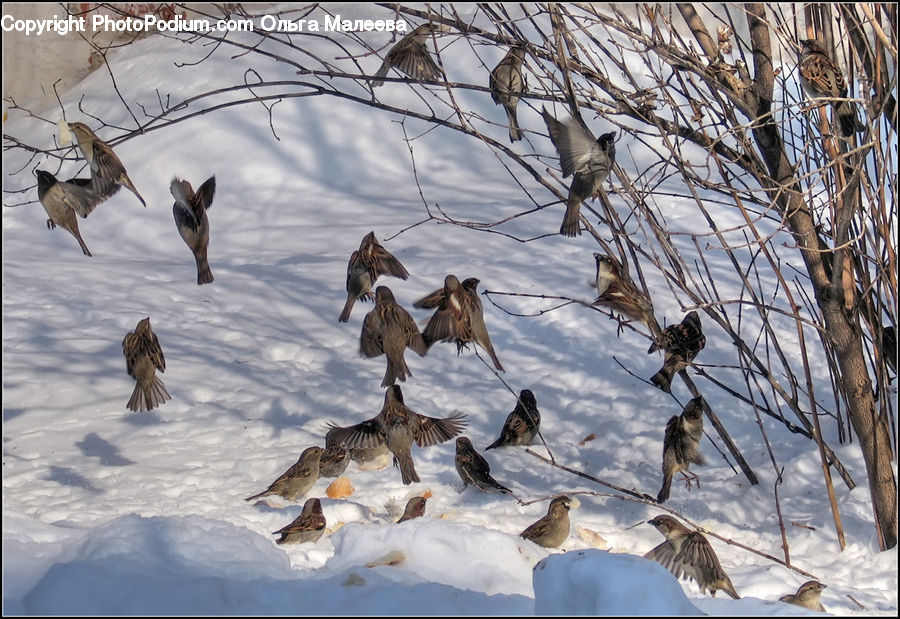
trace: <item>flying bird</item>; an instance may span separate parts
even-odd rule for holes
[[[373,232],[369,232],[362,240],[358,249],[353,252],[348,263],[346,280],[347,300],[339,318],[339,322],[347,322],[355,302],[361,298],[368,299],[374,296],[371,291],[378,277],[382,275],[388,275],[405,280],[409,277],[409,273],[398,260],[377,241]]]
[[[76,213],[81,214],[84,218],[101,200],[90,189],[71,181],[59,181],[49,172],[37,170],[38,192],[38,198],[48,216],[47,225],[48,229],[52,229],[58,226],[66,230],[78,241],[85,256],[93,256],[80,234]]]
[[[492,98],[495,104],[503,105],[507,115],[510,141],[513,142],[522,139],[522,132],[517,123],[516,110],[519,99],[526,88],[526,84],[522,70],[525,53],[525,48],[520,45],[514,45],[495,68],[491,71],[489,84]]]
[[[86,125],[80,122],[67,124],[75,137],[82,154],[92,170],[92,175],[96,178],[95,185],[102,194],[110,195],[118,190],[114,186],[122,185],[129,189],[146,208],[146,203],[135,187],[128,175],[121,161],[109,145],[104,142]]]
[[[380,86],[384,83],[384,78],[392,67],[416,80],[437,80],[440,76],[440,70],[432,58],[426,45],[429,38],[434,34],[450,31],[447,26],[430,22],[421,25],[405,36],[392,47],[387,54],[383,63],[374,76],[372,83],[372,88]]]
[[[170,185],[170,190],[175,199],[173,210],[174,219],[180,235],[194,255],[197,268],[197,285],[211,283],[215,280],[209,266],[207,254],[209,239],[209,226],[207,212],[211,205],[215,191],[216,183],[215,176],[211,176],[199,188],[196,193],[188,181],[174,178]]]
[[[412,374],[404,359],[405,348],[410,348],[421,356],[426,354],[427,348],[424,340],[412,316],[395,301],[392,291],[386,286],[378,286],[376,290],[375,308],[366,315],[362,328],[360,342],[360,352],[366,357],[372,358],[384,354],[387,359],[387,367],[381,386],[385,387],[395,383],[397,379],[403,381]]]
[[[165,372],[166,365],[164,356],[156,334],[152,331],[149,316],[139,321],[133,332],[129,332],[125,337],[122,344],[128,374],[137,380],[133,392],[127,404],[127,408],[135,412],[150,411],[171,398],[160,378],[156,375],[156,371]]]
[[[500,436],[485,449],[487,450],[500,447],[527,445],[531,443],[539,431],[541,417],[532,391],[528,389],[522,389],[513,410],[509,413],[501,430]]]

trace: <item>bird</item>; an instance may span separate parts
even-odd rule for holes
[[[350,451],[340,444],[328,446],[327,443],[320,458],[319,469],[319,478],[336,478],[343,474],[349,464],[351,458]]]
[[[48,216],[47,225],[48,229],[52,229],[58,226],[64,229],[74,236],[80,245],[84,255],[91,257],[91,253],[80,234],[76,213],[86,216],[100,200],[90,189],[71,181],[58,181],[53,174],[42,170],[36,170],[38,186],[38,198]]]
[[[568,496],[562,495],[553,498],[549,505],[547,514],[536,521],[521,532],[520,536],[546,548],[559,548],[568,537],[570,528],[569,513],[572,501]]]
[[[897,344],[895,328],[893,325],[888,325],[882,329],[882,345],[881,354],[888,366],[893,370],[896,375],[897,371]]]
[[[713,598],[718,590],[722,590],[734,599],[740,598],[729,578],[722,568],[713,548],[702,534],[688,529],[674,518],[667,515],[660,515],[647,522],[652,525],[667,539],[645,554],[644,557],[659,562],[677,578],[692,579],[698,583],[701,593],[709,591]]]
[[[822,612],[827,612],[820,600],[821,592],[827,586],[815,580],[811,580],[802,584],[798,589],[796,594],[788,594],[779,598],[779,601],[792,604],[806,608],[810,610]]]
[[[133,332],[129,332],[124,338],[122,344],[128,374],[137,380],[133,392],[127,404],[127,408],[135,412],[150,411],[171,398],[160,378],[156,375],[156,371],[165,372],[166,365],[164,355],[156,335],[152,330],[149,316],[138,322]]]
[[[460,433],[467,423],[466,415],[457,413],[445,418],[435,418],[419,414],[405,406],[402,391],[398,385],[389,385],[385,393],[384,404],[381,411],[374,418],[349,427],[341,427],[330,423],[334,440],[343,443],[349,448],[371,448],[386,445],[394,457],[394,464],[400,469],[402,482],[406,485],[421,480],[416,472],[410,450],[413,441],[421,448],[444,442]]]
[[[485,449],[487,450],[500,447],[527,445],[531,443],[539,431],[541,417],[532,391],[528,389],[522,389],[512,412],[509,413],[501,430],[500,436]]]
[[[397,259],[376,240],[374,231],[370,231],[362,240],[358,249],[353,252],[348,263],[346,283],[347,299],[339,318],[339,322],[347,322],[355,302],[361,298],[369,299],[373,297],[371,292],[377,278],[381,275],[389,275],[405,280],[409,277],[409,273]]]
[[[326,520],[322,510],[320,498],[309,498],[305,502],[301,513],[293,522],[272,533],[282,535],[275,543],[284,544],[315,542],[322,536],[326,526]]]
[[[441,75],[440,70],[432,58],[425,44],[430,36],[442,32],[448,32],[449,28],[445,25],[428,22],[419,26],[406,35],[389,50],[381,66],[374,76],[372,83],[372,88],[380,86],[384,83],[384,78],[392,67],[416,80],[437,80]]]
[[[580,206],[582,202],[599,191],[603,183],[608,177],[615,163],[615,132],[606,133],[595,139],[589,130],[583,126],[580,120],[574,118],[565,123],[559,121],[542,108],[542,115],[548,128],[551,139],[559,155],[563,177],[573,176],[566,203],[566,212],[559,232],[568,237],[580,236],[581,232],[579,220]]]
[[[385,387],[395,383],[397,379],[405,382],[406,377],[413,375],[404,358],[405,349],[410,348],[421,356],[426,355],[427,347],[415,321],[409,313],[397,303],[391,290],[386,286],[377,286],[375,293],[375,308],[367,314],[363,322],[360,340],[360,351],[363,356],[371,358],[384,354],[387,358],[387,367],[381,386]]]
[[[476,342],[488,353],[497,370],[504,371],[491,342],[483,316],[483,307],[477,293],[477,285],[481,282],[477,278],[471,277],[460,283],[456,275],[450,274],[445,277],[443,289],[434,291],[413,304],[414,307],[425,309],[438,307],[422,332],[427,349],[431,347],[435,341],[456,341],[458,354],[467,342]]]
[[[522,70],[522,66],[525,55],[525,48],[520,45],[514,45],[491,72],[489,84],[492,98],[495,104],[503,105],[507,115],[509,127],[509,136],[511,143],[522,139],[522,132],[517,123],[516,108],[520,97],[527,87]]]
[[[657,503],[662,503],[669,498],[672,480],[675,473],[687,471],[691,464],[704,465],[704,459],[698,447],[703,435],[703,399],[701,395],[688,402],[680,416],[674,415],[668,420],[665,430],[662,465],[663,475],[663,483],[657,498]]]
[[[75,137],[82,154],[89,165],[96,180],[97,187],[103,188],[103,192],[113,193],[118,190],[111,187],[121,185],[129,189],[146,208],[146,202],[137,190],[128,175],[121,161],[109,145],[104,142],[86,125],[80,122],[67,124]]]
[[[463,483],[463,487],[471,485],[485,492],[495,492],[512,494],[511,490],[498,482],[490,475],[490,466],[484,457],[476,451],[469,438],[464,436],[456,438],[456,446],[455,467]]]
[[[815,98],[821,98],[842,99],[847,97],[848,90],[845,78],[841,70],[825,50],[824,46],[820,41],[813,39],[801,40],[799,71],[800,81],[804,89],[809,96]],[[849,136],[858,131],[865,131],[865,126],[858,120],[856,105],[853,101],[833,101],[833,106],[844,136]]]
[[[305,494],[313,487],[319,476],[320,459],[323,452],[322,448],[318,446],[310,446],[303,451],[295,464],[282,474],[264,491],[246,498],[245,501],[249,501],[269,495],[278,495],[287,500],[294,501]]]
[[[592,304],[605,306],[632,320],[636,320],[645,324],[653,331],[655,324],[652,302],[644,293],[639,290],[630,276],[615,257],[595,252],[594,256],[596,264],[595,286],[599,295]]]
[[[342,440],[339,441],[337,437],[342,434],[343,428],[337,427],[333,427],[325,434],[326,451],[333,447],[339,446],[345,449],[349,452],[350,459],[358,463],[365,463],[373,461],[383,455],[389,454],[390,452],[386,445],[382,444],[373,448],[356,448],[348,449]],[[320,476],[329,476],[323,475],[320,472]]]
[[[207,255],[207,251],[209,240],[209,226],[207,212],[211,205],[216,187],[215,176],[211,176],[199,188],[195,193],[189,181],[174,178],[170,185],[170,190],[175,200],[173,208],[173,213],[176,225],[181,236],[194,256],[197,268],[197,285],[212,283],[214,278],[209,266]]]
[[[670,325],[663,330],[658,340],[653,343],[648,350],[649,354],[661,348],[665,351],[665,359],[662,368],[651,378],[651,382],[666,393],[670,393],[670,387],[672,379],[676,373],[684,369],[691,364],[698,353],[704,348],[706,340],[702,332],[699,316],[696,310],[692,310],[684,318],[679,325]]]
[[[397,524],[416,518],[423,516],[425,511],[426,501],[426,497],[420,496],[415,496],[408,501],[403,514],[397,522]]]

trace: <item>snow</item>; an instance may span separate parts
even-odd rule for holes
[[[704,598],[692,582],[677,582],[660,567],[639,557],[663,540],[647,520],[663,512],[651,503],[630,501],[513,448],[485,452],[495,478],[527,502],[567,492],[583,492],[563,550],[542,549],[517,534],[546,513],[547,499],[521,506],[511,497],[464,490],[453,466],[454,442],[412,451],[421,483],[403,487],[397,469],[349,466],[346,473],[357,491],[343,500],[324,496],[329,480],[319,480],[307,496],[321,497],[329,532],[315,543],[278,547],[272,533],[295,518],[304,501],[251,504],[242,499],[265,488],[310,445],[322,444],[327,421],[345,425],[371,418],[382,408],[384,358],[364,359],[358,353],[360,327],[371,304],[357,303],[348,324],[338,324],[348,257],[369,230],[410,270],[410,280],[380,279],[419,322],[429,317],[411,303],[439,286],[447,273],[480,278],[481,289],[590,298],[595,246],[587,235],[571,240],[556,235],[563,208],[559,203],[503,224],[498,235],[426,220],[399,117],[332,97],[285,98],[269,116],[259,104],[229,107],[137,136],[114,147],[149,208],[124,189],[78,224],[94,258],[82,256],[74,239],[60,228],[48,232],[31,171],[36,166],[56,172],[57,159],[27,160],[20,151],[5,151],[3,237],[3,605],[4,614],[690,614],[805,614],[806,610],[775,602],[810,578],[712,537],[710,541],[743,600]],[[507,372],[500,378],[472,353],[439,343],[424,358],[406,354],[413,376],[400,386],[411,409],[436,417],[464,411],[471,421],[464,432],[480,451],[493,440],[522,387],[534,391],[542,417],[542,431],[558,462],[621,486],[656,495],[665,421],[682,410],[678,402],[642,381],[658,370],[662,357],[646,354],[647,339],[575,304],[533,317],[556,302],[500,296],[494,300],[519,316],[507,314],[482,297],[491,338]],[[766,433],[787,474],[779,491],[793,564],[826,583],[822,601],[831,614],[897,614],[897,550],[878,553],[863,462],[856,442],[840,446],[833,420],[823,420],[826,438],[859,484],[851,492],[837,479],[835,487],[848,546],[838,549],[815,444],[764,417]],[[704,438],[701,488],[674,487],[669,506],[706,529],[765,553],[781,557],[781,538],[773,503],[774,472],[751,410],[705,383],[704,391],[761,481],[751,487]],[[408,118],[405,123],[425,199],[460,221],[496,221],[532,207],[493,153],[465,136]],[[295,68],[224,49],[195,65],[210,49],[155,35],[109,53],[119,92],[153,112],[158,92],[172,101],[239,82],[250,65],[267,80],[296,79]],[[214,173],[218,188],[210,213],[212,285],[197,286],[194,262],[173,225],[169,184],[175,174],[197,185]],[[173,399],[151,412],[135,414],[124,409],[134,384],[125,372],[121,339],[148,315],[166,356],[165,384]],[[78,108],[125,128],[134,124],[102,70],[61,95],[68,120],[97,125]],[[49,149],[62,111],[51,106],[33,117],[11,110],[3,133]],[[482,130],[505,144],[504,114],[483,91],[460,99],[494,123]],[[702,361],[733,364],[732,344],[710,325]],[[657,317],[677,322],[682,311],[661,280],[652,280]],[[421,519],[394,524],[409,496],[433,492]],[[385,84],[377,95],[395,104],[422,107],[408,86]],[[454,59],[446,70],[476,83],[487,83],[484,67]],[[694,214],[663,198],[669,223],[688,227]],[[538,112],[519,106],[522,127],[544,131]],[[517,177],[541,203],[553,200],[536,182]],[[85,175],[70,153],[59,176]],[[530,133],[536,152],[553,155],[549,139]],[[498,62],[504,50],[477,48],[486,65]],[[374,6],[332,8],[333,12],[371,16]],[[680,383],[672,388],[683,404],[689,397]],[[369,56],[360,63],[372,73],[379,63]],[[471,52],[459,41],[446,54]],[[625,214],[629,206],[613,195],[613,204]]]

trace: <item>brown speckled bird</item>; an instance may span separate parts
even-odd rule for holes
[[[148,317],[139,321],[133,332],[129,332],[125,337],[122,344],[128,374],[137,380],[135,386],[127,405],[128,409],[137,412],[150,411],[171,398],[156,371],[164,372],[166,367],[164,355],[156,335],[151,329],[150,318]]]
[[[665,429],[662,468],[664,476],[663,483],[657,498],[657,502],[662,503],[669,498],[672,480],[675,473],[680,472],[687,478],[689,488],[690,479],[685,472],[689,470],[691,464],[703,465],[704,461],[699,449],[699,443],[703,436],[703,398],[700,396],[689,401],[680,416],[674,415],[668,421]]]
[[[339,318],[339,322],[347,322],[355,302],[360,298],[367,300],[373,297],[372,289],[378,277],[382,275],[388,275],[405,280],[409,277],[409,273],[398,260],[377,241],[373,232],[369,232],[362,240],[358,249],[352,253],[348,263],[346,280],[347,300]]]
[[[495,104],[502,104],[506,112],[508,120],[510,141],[513,142],[522,139],[522,132],[517,123],[516,108],[521,95],[527,89],[522,69],[526,49],[520,45],[514,45],[491,72],[489,84],[492,98]]]
[[[109,186],[116,185],[122,185],[129,189],[146,208],[146,203],[128,176],[122,163],[111,147],[104,142],[84,123],[76,122],[68,125],[75,137],[82,154],[89,165],[99,185],[106,189],[102,192],[110,195],[116,191]]]
[[[311,446],[302,452],[297,462],[281,475],[264,491],[246,498],[245,500],[249,501],[269,495],[277,495],[287,500],[294,501],[306,494],[313,487],[319,476],[319,464],[323,449],[318,446]]]
[[[541,417],[533,393],[528,389],[522,389],[513,411],[509,413],[501,430],[500,436],[485,449],[487,450],[500,447],[527,445],[531,443],[539,431]]]
[[[394,464],[399,467],[403,483],[408,484],[420,481],[415,469],[410,449],[413,442],[422,448],[444,442],[460,433],[467,423],[466,416],[458,413],[442,419],[425,416],[415,412],[404,405],[403,395],[398,385],[390,385],[386,390],[383,408],[374,418],[352,426],[342,428],[331,424],[334,441],[341,442],[350,448],[371,448],[386,445],[394,457]]]
[[[425,511],[426,503],[426,497],[418,496],[412,498],[408,501],[403,514],[397,522],[397,524],[416,518],[423,516]]]
[[[342,445],[334,445],[328,446],[326,440],[326,446],[320,458],[319,473],[319,478],[336,478],[343,474],[349,464],[351,459],[350,452]]]
[[[594,252],[596,267],[595,285],[599,294],[592,304],[606,306],[631,320],[635,320],[643,323],[652,329],[655,322],[653,315],[653,307],[649,298],[639,290],[630,276],[615,257]]]
[[[194,255],[197,268],[197,285],[212,283],[214,279],[209,266],[207,254],[209,241],[209,225],[207,212],[211,205],[216,187],[215,175],[203,182],[196,194],[188,181],[174,178],[170,185],[170,190],[175,200],[173,208],[174,219],[180,235]]]
[[[320,499],[316,498],[311,498],[306,500],[301,513],[294,521],[272,534],[281,535],[276,544],[289,544],[311,542],[317,541],[322,535],[326,526],[326,520],[322,510]]]
[[[483,456],[476,451],[469,438],[465,437],[458,437],[456,443],[455,467],[465,487],[471,485],[484,492],[495,492],[512,494],[511,490],[497,482],[490,474],[490,465]]]
[[[801,84],[808,95],[814,98],[824,98],[837,99],[846,98],[848,93],[846,81],[841,70],[826,51],[822,43],[813,39],[801,41],[801,48],[799,68],[799,73]],[[849,101],[834,101],[833,106],[844,136],[849,136],[858,131],[865,131],[865,126],[858,120],[856,103]]]
[[[702,332],[701,323],[697,311],[693,310],[687,314],[679,325],[670,325],[663,330],[658,343],[654,342],[648,350],[648,354],[662,348],[665,352],[665,360],[662,368],[651,378],[651,382],[663,391],[670,393],[670,386],[674,375],[687,367],[704,347],[706,340]]]
[[[38,182],[38,197],[49,218],[46,223],[49,230],[58,226],[64,229],[74,236],[80,245],[84,255],[88,256],[92,255],[80,234],[76,213],[85,217],[102,199],[92,192],[89,187],[72,181],[79,181],[84,179],[73,179],[67,182],[59,181],[49,172],[37,170],[36,174]]]
[[[701,593],[709,591],[713,598],[718,590],[722,590],[735,599],[740,598],[727,575],[722,568],[718,559],[708,540],[699,532],[690,530],[669,515],[661,515],[647,521],[666,537],[665,541],[644,555],[645,558],[654,560],[666,567],[676,578],[693,579],[698,583]]]
[[[360,342],[360,351],[363,356],[371,358],[384,354],[387,359],[387,367],[381,386],[385,387],[395,383],[397,379],[404,381],[413,374],[405,362],[404,353],[407,347],[424,357],[427,351],[426,344],[412,316],[396,302],[392,291],[386,286],[377,286],[376,292],[375,308],[366,315],[362,328]]]
[[[609,175],[615,163],[616,150],[614,142],[615,132],[606,133],[595,139],[589,130],[583,126],[580,119],[571,119],[566,124],[559,121],[542,108],[542,115],[548,128],[550,137],[560,157],[560,164],[564,177],[573,176],[566,203],[566,212],[560,230],[561,234],[568,237],[575,237],[581,234],[579,215],[582,202],[598,192]]]
[[[521,532],[520,536],[546,548],[558,548],[567,540],[570,528],[569,513],[571,506],[571,500],[568,496],[562,495],[554,498],[550,503],[547,514]]]
[[[429,23],[422,24],[406,35],[389,50],[381,66],[374,76],[372,83],[372,88],[380,86],[384,83],[384,78],[392,67],[412,78],[418,80],[436,80],[440,78],[440,70],[430,55],[427,44],[433,34],[450,31],[448,27],[441,24]]]
[[[779,598],[779,601],[792,604],[806,608],[810,610],[822,612],[827,612],[820,600],[821,592],[827,586],[814,580],[810,580],[801,585],[795,594],[788,594]]]

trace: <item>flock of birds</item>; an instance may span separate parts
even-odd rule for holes
[[[352,460],[363,463],[390,453],[405,485],[420,481],[410,452],[413,443],[423,448],[456,438],[455,467],[464,485],[483,491],[515,495],[491,476],[489,464],[466,436],[458,436],[467,425],[466,415],[457,413],[443,419],[422,415],[407,407],[397,382],[413,375],[403,358],[407,347],[423,357],[435,342],[455,342],[459,353],[472,342],[486,351],[498,372],[504,370],[489,337],[477,288],[480,280],[447,275],[441,287],[412,304],[416,308],[435,311],[421,332],[409,312],[397,303],[390,287],[374,284],[382,275],[407,280],[409,271],[368,232],[348,261],[346,285],[347,298],[338,320],[346,324],[357,301],[374,299],[374,308],[363,318],[359,352],[366,358],[386,356],[386,369],[381,385],[386,388],[383,409],[373,418],[345,428],[330,423],[324,446],[305,448],[296,463],[248,502],[274,494],[292,502],[304,497],[320,477],[339,477]],[[147,207],[115,153],[84,123],[67,124],[90,168],[91,178],[60,181],[47,171],[36,170],[39,200],[48,214],[48,227],[61,226],[75,237],[85,255],[91,255],[79,232],[76,214],[84,218],[99,204],[125,186]],[[605,306],[629,319],[643,322],[657,334],[648,352],[664,351],[664,365],[650,381],[668,393],[673,376],[691,364],[706,342],[696,310],[688,313],[680,323],[654,330],[653,305],[614,256],[595,253],[597,304]],[[580,204],[599,192],[615,163],[615,131],[595,138],[577,115],[564,124],[542,109],[542,115],[559,156],[564,177],[572,177],[560,234],[572,237],[581,234]],[[739,596],[706,538],[665,514],[649,521],[666,539],[644,556],[665,565],[676,577],[696,580],[702,592],[722,590],[735,599]],[[165,372],[165,357],[147,316],[122,340],[127,371],[136,381],[127,409],[138,412],[156,408],[171,398],[156,372]],[[195,192],[189,182],[175,178],[169,187],[175,200],[173,212],[178,231],[196,259],[198,285],[214,282],[207,258],[209,227],[207,216],[215,191],[215,177],[210,178]],[[690,488],[689,466],[704,463],[699,447],[703,432],[703,398],[692,399],[681,413],[667,420],[663,444],[663,483],[656,500],[661,503],[669,498],[674,474],[681,472]],[[447,26],[425,22],[393,45],[372,81],[373,88],[384,84],[391,67],[418,81],[437,80],[441,72],[425,46],[430,37],[450,30]],[[510,142],[522,139],[515,106],[528,87],[522,70],[526,48],[516,44],[490,73],[491,99],[506,109]],[[799,74],[807,92],[816,97],[846,97],[846,86],[839,70],[816,41],[805,41]],[[528,445],[538,436],[541,418],[533,392],[523,388],[497,439],[485,449]],[[549,549],[561,546],[569,535],[569,511],[576,502],[562,494],[551,500],[547,514],[521,532],[521,536]],[[319,498],[307,498],[297,519],[276,532],[278,544],[314,542],[323,534],[326,524]],[[824,612],[819,599],[825,585],[811,580],[779,600]],[[845,100],[835,107],[846,133],[861,129],[853,109]],[[412,497],[398,523],[424,515],[426,496]]]

